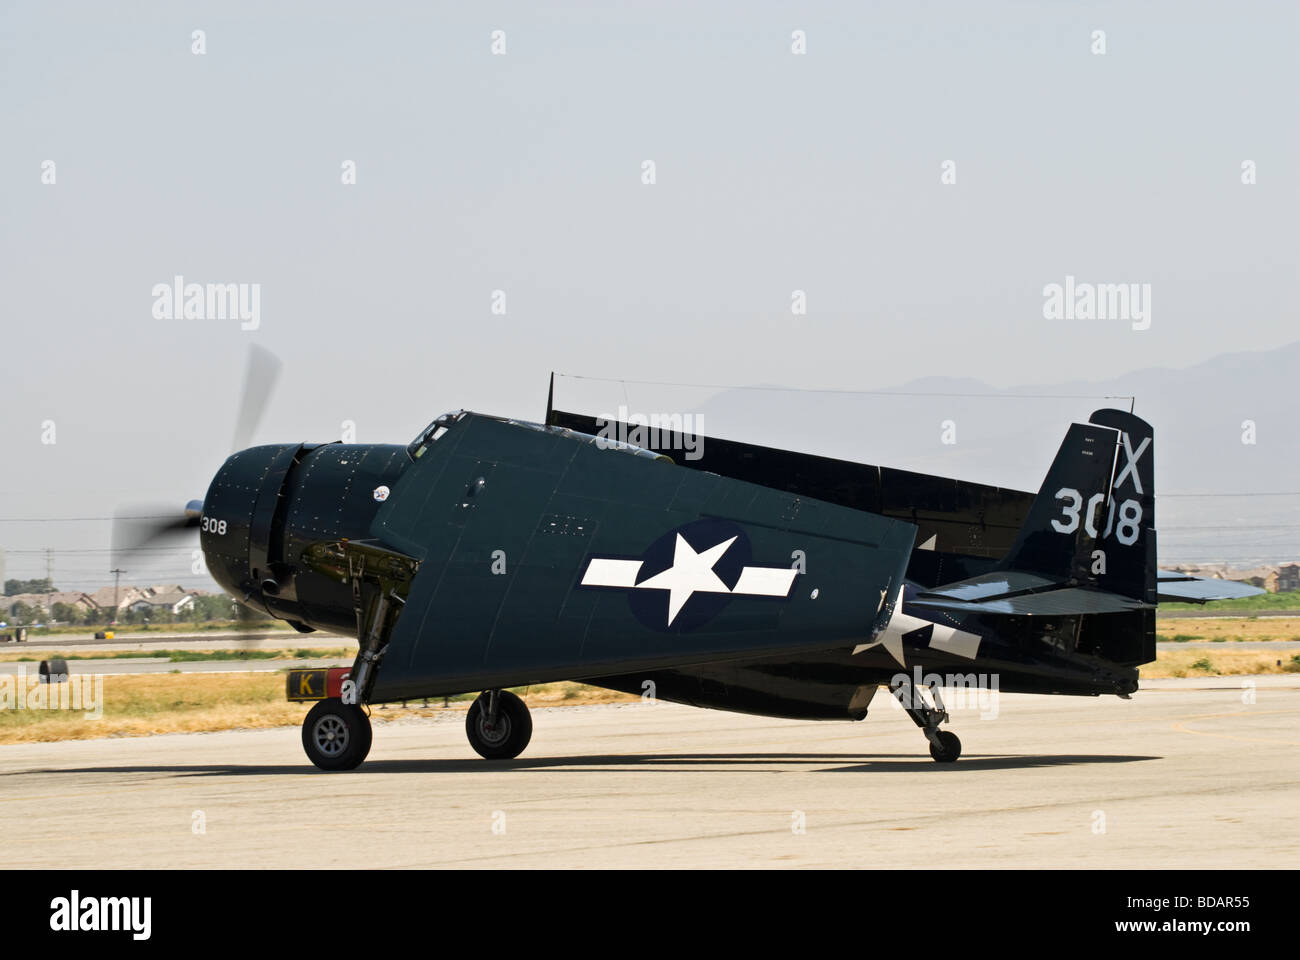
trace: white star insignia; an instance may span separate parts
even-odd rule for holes
[[[670,567],[640,582],[635,581],[644,561],[595,557],[589,563],[582,580],[582,585],[635,589],[655,589],[668,591],[668,626],[672,625],[678,614],[696,592],[778,597],[787,597],[798,571],[791,568],[744,566],[734,588],[728,587],[712,569],[739,537],[734,536],[698,553],[679,532],[675,539],[673,562]]]
[[[695,592],[730,593],[730,589],[713,571],[714,566],[737,538],[733,537],[704,551],[697,553],[679,532],[676,536],[673,565],[660,573],[635,585],[640,589],[665,589],[669,591],[668,625],[672,624],[680,610]]]

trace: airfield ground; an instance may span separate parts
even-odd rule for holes
[[[1300,822],[1293,815],[1300,775],[1300,676],[1149,681],[1132,700],[1002,695],[995,718],[971,710],[955,712],[952,728],[963,738],[965,755],[951,767],[931,762],[915,727],[883,697],[862,723],[795,722],[645,703],[536,709],[533,743],[517,761],[492,763],[476,758],[465,741],[460,712],[378,725],[370,759],[352,774],[322,774],[306,763],[296,728],[0,746],[0,830],[12,865],[47,867],[927,867],[1300,867]]]

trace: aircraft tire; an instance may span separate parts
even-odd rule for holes
[[[941,763],[951,763],[956,761],[961,753],[961,743],[957,735],[949,731],[938,731],[937,736],[940,744],[930,743],[930,752],[933,759]]]
[[[471,745],[478,754],[486,759],[513,759],[523,752],[531,739],[532,725],[529,710],[521,699],[508,691],[502,690],[499,694],[498,716],[496,729],[488,729],[486,721],[486,694],[480,695],[471,706],[466,719],[466,733]]]
[[[337,697],[318,702],[305,718],[302,727],[302,743],[309,759],[319,768],[328,771],[351,770],[360,765],[368,754],[372,741],[372,731],[369,718],[358,705],[344,703]]]

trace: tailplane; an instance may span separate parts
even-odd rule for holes
[[[1058,615],[1119,612],[1154,607],[1157,598],[1156,535],[1154,523],[1153,431],[1149,423],[1128,412],[1105,408],[1094,413],[1087,424],[1072,423],[1012,547],[995,570],[977,577],[922,592],[915,601],[923,605],[1003,614]]]

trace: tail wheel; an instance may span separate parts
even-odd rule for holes
[[[372,744],[372,732],[369,718],[359,706],[345,703],[336,697],[318,702],[308,714],[302,725],[302,742],[308,757],[319,768],[332,771],[354,769],[364,761]]]
[[[961,753],[961,743],[957,735],[949,731],[940,731],[936,732],[937,742],[931,740],[930,751],[933,760],[942,763],[951,763],[956,761]]]
[[[513,759],[523,752],[531,739],[532,725],[529,710],[520,698],[508,691],[496,691],[497,711],[494,719],[489,716],[490,691],[480,695],[471,706],[466,719],[466,732],[471,745],[480,756],[489,759]]]

